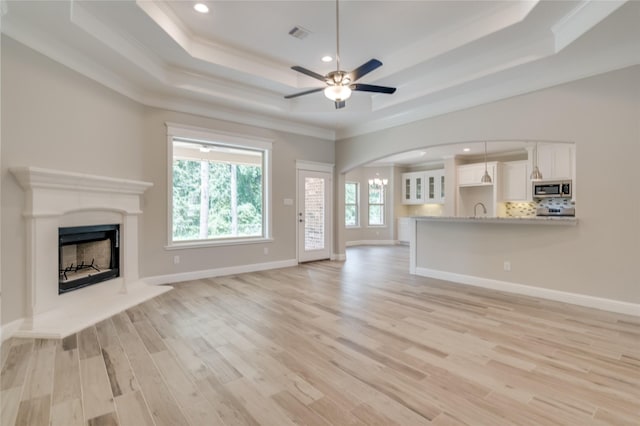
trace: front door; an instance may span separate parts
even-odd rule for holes
[[[305,262],[331,258],[331,218],[332,214],[331,201],[332,175],[326,172],[303,170],[298,170],[298,213],[297,217],[298,227],[298,262]]]

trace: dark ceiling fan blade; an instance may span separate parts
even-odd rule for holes
[[[389,94],[393,94],[396,90],[396,88],[383,86],[364,84],[354,84],[350,85],[351,90],[359,91],[372,92]]]
[[[289,95],[287,95],[283,98],[288,99],[289,99],[317,92],[322,91],[326,88],[315,88],[317,89],[306,90],[308,91],[300,92],[295,94]]]
[[[348,74],[352,82],[356,81],[365,75],[371,72],[381,66],[382,66],[382,62],[376,59],[372,59],[359,67],[355,69]]]
[[[326,82],[326,77],[319,74],[302,67],[298,66],[292,66],[291,69],[321,81]]]
[[[335,101],[335,108],[338,109],[344,108],[346,105],[346,101],[342,100],[344,101]]]

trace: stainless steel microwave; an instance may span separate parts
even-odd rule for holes
[[[551,198],[572,198],[572,180],[563,180],[561,181],[534,181],[533,184],[532,194],[534,199]]]

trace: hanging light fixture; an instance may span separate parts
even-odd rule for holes
[[[379,177],[379,173],[376,173],[376,177],[374,178],[369,179],[368,182],[370,186],[382,187],[387,185],[388,183],[388,179],[384,178],[385,179],[380,179]]]
[[[485,140],[484,144],[484,148],[485,154],[484,153],[485,161],[485,171],[481,179],[481,183],[492,183],[492,179],[490,175],[488,174],[487,163],[487,143]]]
[[[542,180],[543,178],[538,166],[538,144],[536,141],[535,148],[534,167],[531,173],[530,178],[532,180]]]

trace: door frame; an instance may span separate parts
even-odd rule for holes
[[[299,184],[300,176],[300,171],[311,171],[328,173],[331,177],[331,181],[328,186],[327,207],[327,213],[325,217],[327,218],[328,243],[329,247],[330,259],[334,261],[335,255],[335,251],[333,246],[334,240],[334,207],[334,202],[333,197],[335,181],[334,164],[300,160],[296,160],[296,205],[295,220],[296,258],[297,262],[300,263],[300,228],[298,220],[298,214],[301,210],[303,201],[299,196],[300,191]]]

